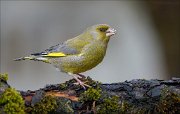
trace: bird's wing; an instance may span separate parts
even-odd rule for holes
[[[63,44],[59,44],[51,47],[42,52],[38,53],[31,54],[31,55],[45,57],[62,57],[70,55],[77,54],[78,53],[76,49],[69,46],[65,43],[61,43]]]

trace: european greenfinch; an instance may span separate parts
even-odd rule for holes
[[[29,60],[40,61],[51,64],[55,67],[59,69],[59,70],[68,74],[72,76],[77,82],[79,84],[84,88],[86,86],[90,87],[79,79],[84,75],[79,74],[81,73],[91,69],[98,65],[103,59],[106,53],[107,46],[111,36],[113,36],[116,32],[117,31],[109,26],[110,25],[104,24],[99,24],[90,27],[86,29],[83,33],[73,38],[68,40],[61,44],[56,45],[49,48],[42,52],[38,53],[31,54],[30,56],[24,57],[19,58],[15,59],[16,61],[25,60]]]

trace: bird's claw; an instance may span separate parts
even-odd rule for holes
[[[75,75],[69,74],[72,75],[77,82],[73,84],[78,85],[79,85],[83,87],[85,89],[86,89],[85,86],[88,87],[92,87],[88,85],[81,81],[79,78],[83,78],[83,75],[80,74],[79,76],[79,74]]]
[[[90,87],[92,86],[88,85],[81,81],[77,81],[77,82],[73,84],[78,85],[79,85],[83,87],[85,90],[86,88],[84,87]]]

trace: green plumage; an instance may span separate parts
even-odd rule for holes
[[[103,59],[105,55],[107,46],[109,39],[109,37],[106,37],[105,33],[99,31],[98,27],[104,27],[108,29],[110,27],[101,25],[97,25],[89,28],[80,35],[72,39],[66,41],[65,43],[66,43],[68,47],[76,49],[77,53],[72,55],[68,55],[65,57],[57,58],[53,58],[49,59],[50,63],[54,65],[55,67],[59,68],[62,72],[66,72],[70,73],[75,74],[79,73],[84,72],[91,69],[99,64]]]
[[[27,59],[32,60],[37,60],[52,64],[53,65],[57,68],[61,70],[63,72],[74,74],[84,72],[91,69],[99,64],[103,59],[105,55],[110,36],[107,36],[107,31],[110,27],[108,25],[104,24],[99,24],[101,25],[95,25],[86,29],[83,33],[76,37],[68,40],[65,42],[61,44],[56,45],[49,48],[42,52],[33,54],[30,56],[17,59],[15,60],[23,60]]]
[[[105,55],[106,50],[106,46],[104,44],[96,42],[94,42],[92,43],[85,46],[87,47],[84,47],[80,54],[74,55],[70,55],[65,57],[59,58],[53,58],[49,59],[50,63],[51,63],[56,67],[61,69],[61,71],[65,72],[69,72],[75,74],[79,73],[84,72],[91,69],[100,63],[103,59]]]

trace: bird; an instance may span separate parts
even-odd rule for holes
[[[111,37],[116,34],[116,29],[112,28],[107,24],[98,24],[90,27],[89,27],[79,35],[62,43],[58,44],[47,49],[39,53],[34,53],[29,56],[21,57],[13,60],[17,61],[24,60],[28,60],[41,61],[46,63],[51,64],[56,68],[62,72],[63,72],[71,76],[76,80],[76,84],[78,84],[84,88],[87,87],[91,87],[80,80],[80,78],[85,75],[80,74],[91,69],[95,67],[100,63],[101,63],[103,59],[106,54],[107,46],[108,48],[108,43]]]

